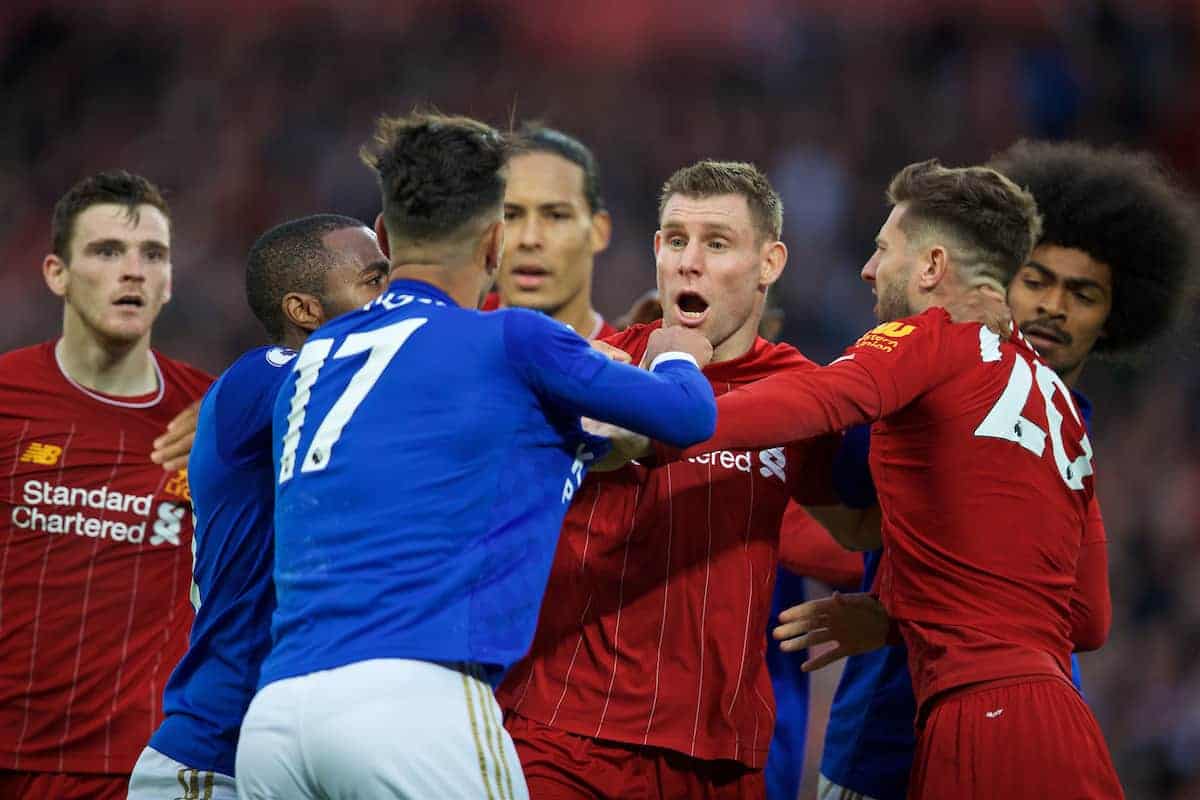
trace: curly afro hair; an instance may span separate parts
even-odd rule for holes
[[[1104,337],[1096,342],[1095,350],[1109,353],[1127,350],[1147,342],[1169,326],[1195,268],[1197,243],[1193,233],[1196,217],[1191,199],[1171,181],[1159,163],[1149,154],[1097,148],[1085,144],[1021,141],[994,157],[988,164],[1033,194],[1044,222],[1040,243],[1082,250],[1113,270],[1113,302]]]

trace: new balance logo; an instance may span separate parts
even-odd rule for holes
[[[62,448],[56,445],[33,442],[26,449],[20,458],[20,462],[25,462],[48,466],[56,465],[62,453]]]
[[[994,719],[998,717],[1003,714],[1004,709],[1000,708],[992,711],[985,712],[985,716],[990,719]]]

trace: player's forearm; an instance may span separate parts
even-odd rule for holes
[[[793,572],[822,582],[834,588],[852,590],[858,588],[862,581],[864,569],[862,556],[849,551],[831,536],[829,531],[809,514],[798,508],[789,507],[784,517],[784,524],[780,538],[780,563]]]
[[[1107,542],[1100,541],[1085,544],[1081,547],[1076,574],[1076,582],[1070,603],[1071,621],[1071,639],[1077,651],[1087,651],[1099,649],[1107,639],[1112,619],[1111,597],[1108,578]]]
[[[661,360],[650,373],[618,363],[607,365],[589,384],[587,397],[583,399],[585,416],[612,423],[676,447],[686,447],[710,437],[714,430],[717,413],[711,386],[701,372],[689,360]]]
[[[848,551],[868,551],[881,547],[881,517],[878,505],[868,509],[856,509],[843,506],[806,506],[805,508],[822,526],[837,543]]]
[[[659,461],[673,461],[720,450],[759,449],[811,438],[877,419],[880,411],[879,394],[868,374],[857,367],[838,364],[827,368],[781,372],[717,397],[717,426],[712,438],[681,452],[664,448],[657,453]]]

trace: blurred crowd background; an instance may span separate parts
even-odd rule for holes
[[[54,200],[82,175],[114,166],[141,173],[168,189],[174,217],[175,297],[157,327],[156,347],[215,373],[263,338],[243,299],[243,257],[256,235],[277,222],[319,211],[336,211],[372,221],[379,205],[372,177],[356,157],[376,115],[427,104],[503,126],[535,116],[578,136],[596,150],[615,229],[613,247],[597,260],[595,304],[611,320],[654,282],[652,250],[658,187],[674,169],[704,156],[753,161],[767,171],[783,196],[790,263],[773,301],[786,312],[785,338],[819,361],[833,357],[872,323],[870,295],[857,274],[886,211],[882,189],[898,167],[933,155],[952,165],[980,162],[1020,137],[1077,138],[1152,150],[1194,191],[1200,186],[1200,5],[1192,1],[941,0],[702,0],[399,2],[348,0],[326,5],[287,0],[87,3],[9,1],[0,12],[0,350],[54,337],[62,312],[39,275]],[[1173,332],[1133,361],[1090,363],[1081,386],[1093,398],[1099,486],[1111,542],[1115,627],[1106,648],[1083,659],[1087,697],[1102,723],[1130,798],[1200,798],[1200,374],[1193,295]],[[833,674],[817,681],[808,773],[814,772]]]

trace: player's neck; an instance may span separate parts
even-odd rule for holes
[[[590,293],[585,287],[552,315],[554,319],[572,328],[576,333],[585,338],[592,338],[598,327],[597,320],[602,319],[598,313],[592,306],[590,300]]]
[[[1068,388],[1074,390],[1079,382],[1083,369],[1086,363],[1086,359],[1073,367],[1063,372],[1059,373],[1059,377]]]
[[[443,291],[461,307],[471,309],[477,308],[486,281],[481,270],[472,266],[452,266],[441,264],[406,263],[400,264],[393,263],[389,276],[389,281],[403,279],[420,281],[431,285]]]
[[[72,381],[88,389],[114,396],[139,396],[153,392],[158,388],[158,378],[150,352],[149,334],[132,343],[108,343],[100,341],[95,334],[83,328],[82,324],[71,324],[64,324],[63,334],[55,347],[55,354],[60,367]]]
[[[760,311],[754,314],[738,329],[723,341],[714,346],[712,359],[710,363],[715,363],[733,360],[741,357],[751,350],[757,338],[757,334],[762,315]]]

